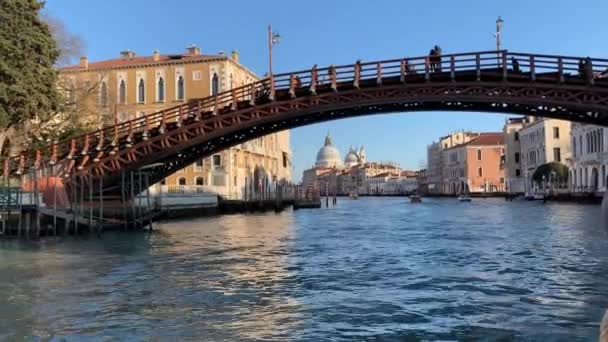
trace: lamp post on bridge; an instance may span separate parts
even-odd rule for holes
[[[497,20],[496,21],[496,31],[495,35],[497,52],[497,62],[500,67],[500,60],[501,40],[501,33],[502,27],[504,22],[500,16],[499,16]]]
[[[277,31],[273,32],[272,29],[271,25],[268,25],[268,39],[269,61],[269,71],[268,76],[270,81],[273,82],[272,60],[272,50],[273,46],[278,44],[281,37]]]

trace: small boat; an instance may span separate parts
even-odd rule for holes
[[[465,185],[463,193],[462,191],[458,197],[458,201],[463,202],[471,202],[471,199],[468,194],[469,194],[469,189],[468,185]]]
[[[421,196],[419,195],[412,195],[408,196],[410,197],[410,202],[413,203],[420,203],[421,201]]]
[[[349,195],[350,198],[353,199],[358,199],[358,194],[354,192],[350,192]]]
[[[536,193],[534,194],[528,194],[524,196],[525,199],[529,201],[544,200],[545,198],[546,197],[542,194]]]
[[[466,194],[462,194],[458,196],[458,201],[463,202],[471,202],[471,198],[467,195]]]

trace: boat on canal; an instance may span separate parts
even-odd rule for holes
[[[420,195],[414,194],[409,196],[410,198],[410,202],[413,203],[420,203],[422,202],[421,197]]]

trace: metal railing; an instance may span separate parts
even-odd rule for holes
[[[512,77],[523,77],[529,81],[564,83],[569,81],[592,86],[596,80],[608,77],[608,59],[586,58],[567,56],[515,53],[502,50],[442,55],[438,57],[424,56],[332,66],[272,75],[268,78],[204,98],[192,100],[186,103],[101,129],[69,140],[56,143],[48,147],[47,151],[26,151],[19,156],[5,160],[4,173],[22,173],[24,169],[32,165],[38,169],[43,161],[52,165],[62,160],[74,161],[68,168],[68,173],[71,169],[85,166],[90,161],[96,162],[109,154],[116,154],[122,145],[130,147],[137,133],[144,141],[152,134],[162,134],[167,130],[181,127],[186,122],[196,121],[203,125],[215,122],[223,116],[241,108],[274,100],[278,92],[287,93],[294,98],[299,91],[305,90],[314,95],[319,88],[328,87],[336,91],[342,88],[360,88],[371,82],[376,85],[394,77],[403,82],[417,75],[424,81],[431,81],[435,74],[449,74],[451,80],[455,80],[463,73],[472,73],[479,81],[485,73],[490,72],[494,75],[501,75],[506,80]]]

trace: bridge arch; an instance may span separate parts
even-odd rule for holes
[[[431,62],[427,56],[320,68],[276,75],[264,80],[171,108],[94,132],[68,142],[52,146],[44,155],[64,175],[74,174],[78,177],[94,179],[103,182],[104,192],[115,193],[121,189],[118,183],[122,172],[150,166],[150,182],[156,182],[201,158],[246,141],[283,130],[321,122],[373,114],[433,111],[466,111],[530,115],[608,126],[608,79],[604,78],[608,60],[585,58],[583,70],[578,68],[581,58],[492,51],[441,56],[440,67],[431,71]],[[23,172],[28,165],[21,160],[13,161],[11,172]],[[519,61],[517,69],[511,64],[514,59]],[[589,184],[586,169],[584,184]]]

